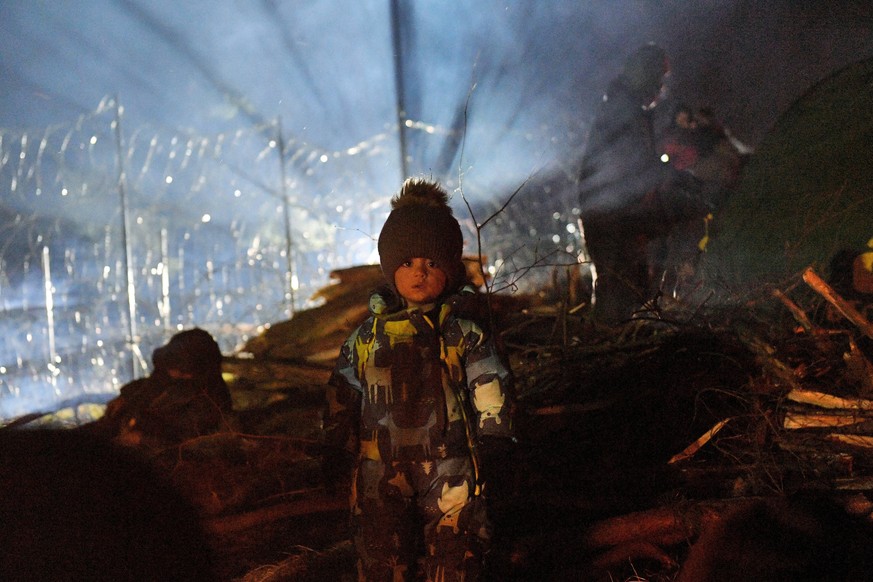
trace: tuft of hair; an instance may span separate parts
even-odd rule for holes
[[[447,209],[451,214],[451,209],[448,204],[449,198],[448,194],[440,185],[435,182],[420,178],[409,178],[403,184],[399,193],[392,198],[391,203],[392,210],[411,205],[419,205]]]

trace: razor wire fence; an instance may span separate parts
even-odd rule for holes
[[[151,352],[180,329],[199,326],[214,334],[224,352],[232,351],[273,322],[289,318],[298,309],[306,307],[313,291],[327,282],[330,268],[371,260],[375,249],[371,233],[387,211],[388,197],[360,190],[369,182],[358,179],[377,158],[397,155],[389,145],[390,131],[342,152],[327,151],[283,136],[280,124],[209,136],[173,129],[124,126],[123,108],[116,98],[106,98],[96,110],[68,124],[28,131],[0,130],[0,307],[3,329],[0,335],[0,418],[10,418],[35,410],[54,410],[61,402],[116,393],[121,384],[147,371]]]
[[[224,353],[235,352],[266,327],[310,306],[314,291],[327,284],[332,269],[377,262],[375,238],[387,214],[400,170],[396,119],[386,124],[383,132],[339,150],[316,146],[283,131],[281,121],[212,135],[145,124],[127,128],[122,105],[116,97],[106,97],[95,110],[70,123],[32,130],[0,130],[0,420],[114,396],[122,384],[147,372],[152,351],[179,330],[198,326],[212,333]],[[461,160],[457,176],[435,176],[453,195],[453,206],[464,231],[469,254],[482,253],[489,264],[493,288],[515,290],[534,287],[553,278],[555,269],[572,268],[581,254],[573,206],[572,164],[559,161],[554,170],[493,192],[494,185],[460,178],[477,164]],[[440,142],[450,130],[414,123],[406,125],[417,140]],[[493,132],[482,126],[464,138],[479,143],[493,143]],[[524,142],[553,140],[554,129],[544,126],[538,136],[523,135]],[[471,148],[488,155],[489,147]],[[464,189],[476,191],[468,200]]]

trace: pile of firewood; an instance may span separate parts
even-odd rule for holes
[[[865,494],[873,488],[873,371],[870,361],[871,325],[859,309],[840,297],[810,269],[803,276],[817,301],[802,307],[784,291],[774,291],[767,311],[759,314],[757,305],[723,310],[657,304],[622,326],[602,328],[588,322],[584,309],[571,309],[567,300],[553,304],[538,297],[494,297],[490,305],[516,378],[518,445],[494,515],[499,533],[491,564],[495,579],[607,580],[614,579],[674,580],[687,559],[700,563],[698,539],[710,539],[723,523],[764,512],[780,524],[791,523],[792,496],[805,492],[825,493],[849,514],[866,518],[873,509]],[[340,343],[362,317],[366,291],[378,282],[378,271],[365,267],[336,273],[337,283],[324,291],[322,306],[275,325],[225,366],[237,376],[234,392],[243,414],[265,426],[281,426],[272,413],[314,405]],[[352,552],[341,526],[341,495],[327,498],[313,481],[311,492],[293,493],[279,504],[214,518],[212,531],[224,531],[224,540],[272,524],[310,524],[330,514],[335,534],[306,532],[283,560],[259,564],[240,581],[319,580],[319,572],[330,572],[333,580],[351,576]]]
[[[694,322],[656,311],[611,333],[585,337],[585,329],[577,329],[576,344],[519,346],[515,368],[522,378],[520,399],[537,426],[597,423],[590,431],[598,449],[588,460],[594,473],[619,464],[605,476],[604,491],[621,490],[622,504],[587,482],[586,515],[608,515],[578,528],[569,527],[548,538],[553,546],[573,537],[575,553],[587,556],[575,573],[585,572],[583,579],[617,579],[644,574],[647,580],[673,580],[687,558],[699,565],[700,554],[731,545],[712,539],[725,534],[725,524],[766,514],[770,526],[794,534],[789,524],[811,518],[795,514],[794,497],[815,494],[818,508],[840,507],[841,529],[854,532],[873,523],[873,384],[873,326],[862,312],[866,307],[843,299],[810,268],[802,276],[814,295],[825,301],[818,324],[782,290],[773,292],[774,303],[791,316],[789,322],[769,314],[762,318],[753,311],[706,314],[705,321]],[[803,538],[796,548],[837,544],[836,540]],[[628,487],[619,480],[645,478],[647,487]],[[643,392],[648,395],[638,407],[630,402]],[[562,436],[585,434],[576,429],[562,431]]]
[[[809,506],[796,507],[795,495],[813,493],[835,503],[843,514],[871,523],[873,482],[873,325],[869,320],[870,305],[847,301],[809,269],[794,288],[773,291],[764,302],[718,308],[653,302],[624,325],[606,327],[593,324],[576,297],[563,297],[559,287],[533,295],[492,295],[486,302],[515,376],[516,423],[519,440],[493,505],[497,536],[488,567],[493,580],[694,580],[681,572],[704,571],[713,547],[735,547],[722,540],[744,520],[766,518],[769,528],[784,529],[802,553],[833,543],[793,531],[798,510],[809,520]],[[354,556],[346,531],[347,491],[328,491],[322,483],[319,439],[324,387],[343,340],[366,315],[367,293],[382,281],[377,265],[334,272],[335,283],[320,292],[321,305],[276,323],[238,353],[226,356],[223,366],[234,400],[234,415],[226,431],[193,440],[154,454],[153,460],[198,507],[215,549],[222,579],[244,582],[354,580]]]

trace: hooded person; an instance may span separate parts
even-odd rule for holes
[[[229,390],[222,376],[221,366],[223,357],[218,344],[210,333],[200,328],[193,328],[176,333],[167,344],[153,351],[153,362],[156,372],[166,374],[175,379],[192,379],[197,381],[198,387],[215,405],[221,412],[229,412],[233,406]]]
[[[669,63],[665,50],[654,44],[645,44],[628,56],[620,73],[610,84],[590,129],[578,179],[581,229],[595,272],[593,309],[596,318],[609,323],[629,318],[652,294],[652,275],[649,271],[648,246],[653,239],[666,235],[670,225],[682,219],[670,214],[673,210],[662,204],[660,194],[671,188],[679,173],[662,162],[658,153],[651,112],[664,95],[664,80],[669,71]]]
[[[392,200],[392,208],[378,239],[380,262],[386,285],[370,295],[370,316],[346,339],[329,382],[324,438],[330,449],[347,451],[354,467],[351,477],[351,520],[360,580],[414,580],[420,573],[432,580],[477,580],[492,531],[483,494],[488,491],[488,468],[497,464],[496,455],[504,456],[513,436],[509,390],[512,376],[491,335],[459,308],[465,280],[462,231],[448,204],[448,195],[436,182],[410,178]],[[324,460],[329,472],[343,465],[334,458]]]
[[[141,445],[158,448],[227,428],[232,420],[232,401],[228,387],[221,374],[222,355],[216,340],[206,331],[198,327],[176,333],[166,344],[155,349],[152,353],[153,372],[147,377],[133,380],[121,388],[119,396],[108,403],[104,416],[88,428],[126,445]]]

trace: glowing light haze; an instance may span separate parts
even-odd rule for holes
[[[148,369],[150,352],[179,328],[198,325],[212,331],[227,353],[271,323],[306,305],[311,292],[327,283],[329,270],[376,260],[373,239],[386,215],[388,200],[406,174],[431,176],[464,194],[480,222],[527,181],[531,195],[507,209],[505,219],[483,230],[484,253],[499,260],[520,247],[573,250],[572,177],[596,103],[626,54],[645,41],[658,41],[672,56],[671,93],[691,103],[710,105],[739,138],[754,147],[784,110],[811,85],[851,62],[873,56],[870,2],[835,1],[808,8],[792,1],[582,2],[575,0],[447,1],[161,0],[8,0],[0,4],[0,175],[0,306],[4,322],[0,342],[0,419],[49,408],[84,394],[113,394],[121,384]],[[458,191],[452,201],[470,235],[475,227]],[[538,190],[541,181],[562,185]]]

